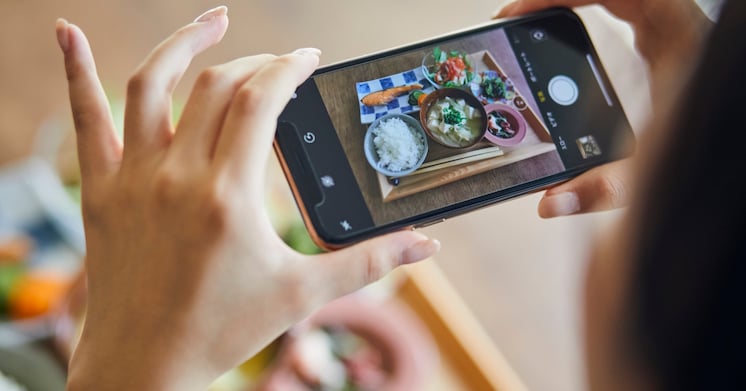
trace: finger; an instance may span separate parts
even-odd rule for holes
[[[261,55],[237,59],[222,65],[210,68],[201,73],[185,106],[175,133],[171,148],[177,159],[186,164],[196,164],[207,163],[212,157],[216,140],[231,101],[237,90],[264,65],[276,57],[271,55]]]
[[[117,137],[107,98],[97,75],[94,59],[88,42],[83,32],[76,26],[62,19],[58,19],[56,25],[56,32],[59,45],[63,52],[69,92],[70,103],[77,136],[78,152],[83,182],[94,181],[96,177],[108,174],[117,168],[121,158],[121,144]]]
[[[496,15],[492,18],[500,18],[517,16],[553,7],[576,7],[602,2],[599,0],[517,0],[508,4],[498,11]]]
[[[606,164],[592,169],[573,179],[548,190],[540,201],[538,208],[539,215],[544,218],[548,218],[596,211],[609,210],[626,206],[628,202],[627,195],[630,189],[629,170],[629,159]]]
[[[220,6],[205,13],[192,23],[181,28],[156,47],[139,67],[128,83],[125,115],[125,158],[131,152],[148,153],[162,148],[170,142],[172,136],[171,125],[171,94],[189,65],[193,57],[222,39],[228,23],[226,6]]]
[[[431,257],[440,250],[440,244],[437,240],[429,239],[423,234],[411,231],[406,231],[387,235],[358,244],[349,248],[318,256],[310,265],[321,274],[326,289],[319,289],[327,297],[322,297],[323,300],[329,300],[350,293],[378,280],[400,265],[410,264]]]
[[[513,16],[514,15],[513,10],[517,3],[517,1],[513,1],[509,3],[508,3],[500,8],[499,7],[498,11],[493,14],[492,19],[496,19]]]
[[[251,181],[259,187],[263,182],[263,174],[271,148],[272,140],[276,130],[277,118],[287,104],[298,85],[307,79],[318,65],[320,51],[316,49],[300,49],[293,53],[282,56],[268,63],[252,78],[239,89],[230,106],[215,152],[215,165],[220,170],[226,170],[232,178]]]

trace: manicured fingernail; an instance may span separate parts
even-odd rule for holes
[[[425,259],[433,255],[439,251],[441,247],[441,243],[435,239],[427,239],[418,242],[405,250],[402,257],[402,264],[411,264]]]
[[[540,203],[539,214],[543,217],[554,217],[571,215],[581,210],[579,198],[575,192],[563,192],[543,198]]]
[[[227,14],[227,6],[223,5],[216,7],[205,12],[199,16],[194,20],[194,23],[200,23],[207,22],[217,17],[222,16]]]
[[[63,18],[58,18],[56,22],[56,32],[58,43],[63,52],[67,51],[69,47],[69,32],[68,27],[69,23]]]
[[[293,54],[304,55],[320,56],[321,54],[321,50],[316,48],[299,48],[293,52]]]

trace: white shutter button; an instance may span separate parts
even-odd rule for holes
[[[558,104],[565,106],[569,106],[575,103],[579,96],[579,92],[577,84],[570,78],[562,74],[551,79],[548,85],[548,91],[551,98],[553,100]]]

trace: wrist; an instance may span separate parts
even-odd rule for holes
[[[68,365],[67,391],[88,390],[140,390],[145,391],[154,390],[205,390],[213,380],[206,372],[207,365],[197,365],[195,359],[186,354],[179,354],[172,342],[175,338],[167,336],[147,337],[136,330],[120,330],[106,329],[101,333],[86,332],[85,328]]]

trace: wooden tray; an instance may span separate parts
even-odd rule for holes
[[[473,390],[496,391],[526,391],[527,389],[519,377],[445,276],[433,259],[399,269],[394,274],[400,281],[394,298],[407,304],[424,322],[430,330],[440,351],[441,363],[439,370],[433,374],[427,389],[431,391],[469,391]]]
[[[548,130],[542,120],[530,106],[526,104],[522,94],[516,86],[516,96],[513,101],[520,104],[513,104],[524,116],[528,124],[527,134],[523,142],[514,147],[498,147],[488,142],[483,142],[468,150],[461,150],[456,153],[452,150],[441,146],[429,140],[429,155],[423,168],[407,176],[398,178],[398,185],[393,185],[386,176],[378,174],[379,185],[384,202],[388,202],[460,180],[548,152],[556,150]],[[505,76],[504,72],[489,52],[485,50],[469,55],[476,63],[477,69],[491,69]],[[443,161],[442,168],[428,167],[428,163]]]

